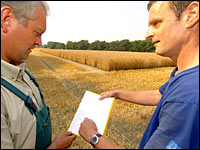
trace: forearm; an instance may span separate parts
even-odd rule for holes
[[[94,121],[90,119],[86,118],[85,118],[81,124],[79,129],[79,133],[82,138],[89,143],[91,142],[91,138],[92,136],[97,134],[98,132],[97,126],[96,125]],[[99,139],[98,143],[95,146],[95,148],[100,149],[120,149],[122,148],[118,146],[109,141],[103,136],[102,135]]]
[[[160,90],[155,90],[139,91],[130,91],[116,90],[115,93],[116,91],[116,96],[114,96],[118,99],[133,103],[143,105],[151,105],[153,106],[158,104],[162,96],[160,92],[158,91]]]

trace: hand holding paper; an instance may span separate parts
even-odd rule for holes
[[[86,118],[85,118],[83,122],[80,124],[79,133],[83,139],[84,138],[87,142],[90,142],[91,138],[91,136],[97,134],[98,132],[97,126],[96,125],[94,121],[90,119]]]
[[[78,135],[79,135],[78,131],[80,127],[80,125],[86,117],[94,121],[95,122],[98,129],[98,132],[103,135],[105,132],[110,115],[115,98],[106,98],[106,99],[102,101],[99,100],[99,97],[101,97],[101,95],[88,91],[86,91],[84,96],[75,115],[74,119],[73,119],[68,131],[71,131],[73,134]]]

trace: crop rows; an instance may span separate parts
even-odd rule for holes
[[[136,69],[153,68],[166,67],[170,67],[175,66],[175,63],[170,59],[166,57],[161,57],[154,53],[144,52],[124,52],[108,51],[104,51],[84,50],[64,50],[40,48],[39,51],[45,53],[49,54],[63,58],[83,64],[84,64],[101,69],[106,71],[119,70]]]

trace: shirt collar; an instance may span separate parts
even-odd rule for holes
[[[172,72],[170,76],[172,79],[174,77],[176,72],[178,71],[178,67],[176,66],[174,70]]]
[[[25,62],[23,62],[20,64],[16,66],[9,63],[1,59],[1,76],[3,76],[14,81],[15,81],[23,76],[25,72],[25,66],[26,68]]]

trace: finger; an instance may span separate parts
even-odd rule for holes
[[[102,99],[109,97],[106,95],[101,95],[103,96],[99,97],[99,100],[104,100]]]
[[[69,137],[72,141],[76,139],[76,135],[71,134],[73,135],[69,136]]]
[[[72,137],[74,140],[77,136],[76,135],[72,135]]]
[[[69,136],[72,135],[72,132],[70,131],[66,132],[64,132],[65,136]]]
[[[99,94],[102,95],[107,92],[103,92]]]
[[[99,97],[99,100],[103,100],[104,98],[104,96]]]
[[[88,121],[90,119],[86,117],[85,117],[83,122]]]
[[[88,120],[88,118],[84,118],[84,120],[80,123],[80,127],[84,125],[83,124]]]
[[[81,136],[80,130],[81,126],[78,131],[79,135]]]

